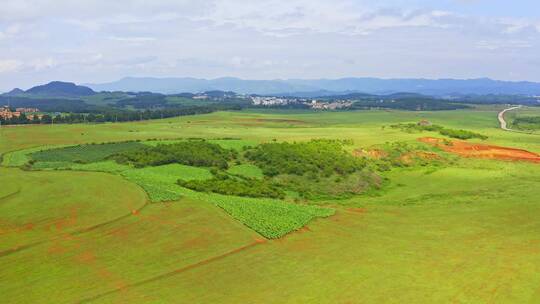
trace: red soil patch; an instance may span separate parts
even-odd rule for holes
[[[417,140],[440,148],[445,151],[457,154],[464,157],[470,157],[502,160],[515,161],[526,161],[536,163],[540,163],[540,155],[532,152],[520,149],[511,148],[489,145],[470,143],[463,141],[449,141],[441,139],[429,137],[421,138]]]

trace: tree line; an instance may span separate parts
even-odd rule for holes
[[[161,109],[157,110],[130,111],[111,109],[95,113],[67,113],[45,114],[40,118],[34,115],[34,119],[30,119],[23,113],[18,117],[13,117],[9,119],[0,118],[0,124],[5,125],[36,124],[54,124],[58,123],[63,124],[86,123],[122,122],[149,120],[191,115],[206,114],[222,110],[241,110],[240,106],[224,106],[213,105],[209,106],[201,106],[185,107]]]

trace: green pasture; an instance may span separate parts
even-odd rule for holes
[[[388,126],[398,123],[413,123],[424,119],[447,128],[468,130],[487,135],[489,139],[470,141],[524,149],[540,153],[540,141],[537,135],[503,131],[498,128],[497,113],[504,107],[492,106],[466,110],[431,112],[412,112],[379,110],[346,112],[270,111],[222,112],[132,123],[7,127],[0,128],[0,152],[4,158],[0,170],[0,299],[2,303],[397,303],[535,303],[540,297],[540,164],[472,159],[461,159],[438,166],[395,168],[382,174],[387,180],[380,189],[342,200],[301,201],[242,198],[191,191],[176,185],[176,179],[207,179],[213,177],[209,169],[175,165],[136,169],[107,160],[86,164],[67,162],[38,162],[39,170],[28,171],[9,167],[24,167],[33,152],[66,145],[156,139],[152,142],[198,138],[216,141],[228,148],[241,149],[246,145],[277,141],[306,141],[314,138],[351,139],[355,143],[347,149],[367,148],[397,141],[414,143],[422,136],[442,137],[436,132],[408,133]],[[258,168],[248,165],[232,165],[228,173],[261,178]]]
[[[8,251],[39,242],[51,240],[63,234],[76,233],[100,224],[112,221],[142,207],[146,204],[146,195],[141,189],[118,176],[109,175],[100,173],[66,172],[25,172],[18,169],[10,169],[0,168],[0,184],[3,189],[11,189],[10,192],[16,194],[0,199],[0,252]]]

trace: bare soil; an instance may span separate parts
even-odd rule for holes
[[[455,140],[453,141],[449,141],[442,139],[430,137],[418,138],[419,141],[441,148],[445,151],[465,157],[484,158],[511,161],[524,161],[536,163],[540,163],[540,155],[526,150],[513,148],[503,147],[491,145],[481,144]]]

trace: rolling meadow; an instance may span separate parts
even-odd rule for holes
[[[534,303],[540,295],[540,162],[502,159],[495,154],[472,157],[418,141],[422,138],[437,138],[447,141],[455,140],[434,131],[404,130],[391,125],[428,121],[446,128],[473,131],[488,138],[466,140],[474,147],[501,146],[540,154],[540,135],[533,133],[501,131],[496,116],[503,106],[480,106],[473,109],[429,112],[382,110],[320,112],[296,110],[233,111],[127,123],[40,125],[1,127],[0,136],[0,301],[9,303]],[[309,173],[317,158],[328,157],[321,152],[299,153],[291,162],[307,164],[302,179],[289,172],[270,172],[275,160],[266,156],[264,148],[297,150],[303,143],[313,143],[315,150],[336,151],[347,165],[344,170],[338,162],[325,176]],[[167,161],[165,147],[195,142],[224,165],[219,170],[192,155],[189,163]],[[224,193],[220,187],[205,188],[213,180],[237,187],[236,193]],[[143,151],[161,162],[147,165],[134,151]],[[275,196],[258,197],[248,190],[255,187]],[[538,109],[520,109],[517,115],[537,114]],[[348,183],[358,185],[363,180],[362,187],[344,187]],[[323,184],[338,185],[332,189],[325,189]]]

